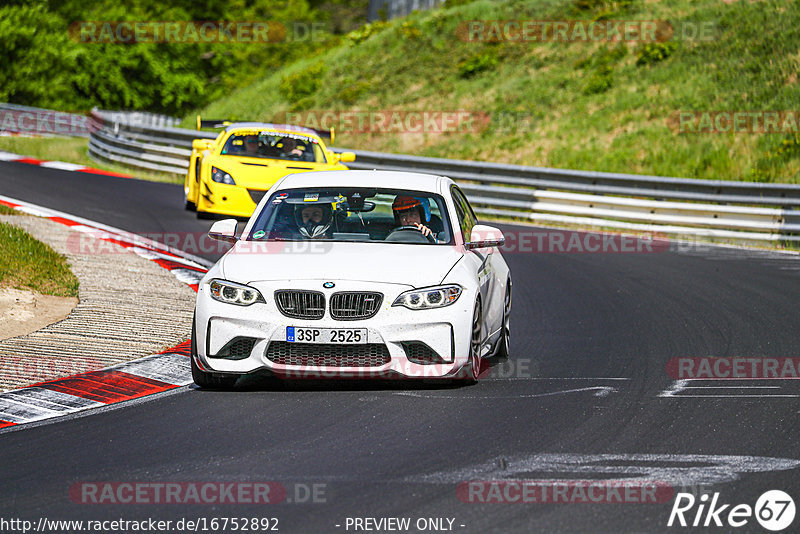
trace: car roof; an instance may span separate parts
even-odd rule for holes
[[[435,193],[439,193],[439,184],[441,180],[452,181],[439,175],[397,171],[367,170],[336,170],[334,171],[323,171],[296,173],[285,176],[279,185],[278,190],[286,189],[334,186],[335,187],[381,187],[393,189],[405,189]]]
[[[230,124],[225,128],[225,132],[227,132],[238,129],[256,129],[273,130],[295,132],[318,136],[318,132],[310,128],[296,125],[255,122],[238,122]]]

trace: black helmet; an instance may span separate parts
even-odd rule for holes
[[[310,203],[308,204],[300,204],[295,207],[295,221],[302,236],[309,238],[316,238],[323,237],[331,225],[333,209],[330,203]],[[307,208],[318,208],[322,210],[322,217],[320,222],[315,222],[311,220],[303,222],[302,211]]]

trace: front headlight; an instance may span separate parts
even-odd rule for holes
[[[235,182],[230,174],[216,167],[212,166],[211,169],[211,177],[214,182],[222,183],[232,185],[236,185]]]
[[[213,279],[209,285],[210,291],[212,298],[221,302],[244,306],[248,306],[257,302],[265,303],[264,298],[257,289],[244,285],[228,281]]]
[[[462,287],[455,285],[440,286],[408,291],[403,293],[396,298],[392,306],[403,306],[412,310],[438,308],[447,306],[454,303],[459,297],[462,291]]]

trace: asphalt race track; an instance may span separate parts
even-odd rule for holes
[[[428,524],[417,530],[417,519],[445,518],[439,529],[467,533],[501,532],[586,533],[659,532],[768,532],[752,517],[742,528],[714,527],[699,529],[666,526],[675,497],[660,502],[472,503],[458,490],[461,482],[571,479],[600,481],[636,477],[699,495],[719,493],[719,503],[753,505],[766,490],[783,490],[800,503],[800,380],[730,380],[677,382],[667,373],[667,362],[676,357],[800,357],[800,261],[797,257],[724,248],[688,247],[653,253],[506,253],[513,274],[514,298],[512,356],[508,362],[493,362],[487,377],[473,387],[403,386],[393,383],[353,382],[279,386],[255,377],[233,392],[202,391],[192,387],[107,411],[0,434],[0,516],[27,519],[119,519],[278,518],[279,532],[356,532],[353,518],[411,518],[411,532],[436,531]],[[182,187],[0,162],[0,193],[135,232],[204,232],[210,226],[182,208]],[[278,482],[287,490],[280,504],[84,504],[74,491],[74,484],[101,482],[161,483],[184,482]],[[686,517],[694,521],[696,505]]]

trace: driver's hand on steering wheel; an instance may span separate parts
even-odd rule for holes
[[[432,232],[428,227],[423,225],[420,223],[413,223],[413,227],[414,226],[425,236],[432,236]]]

